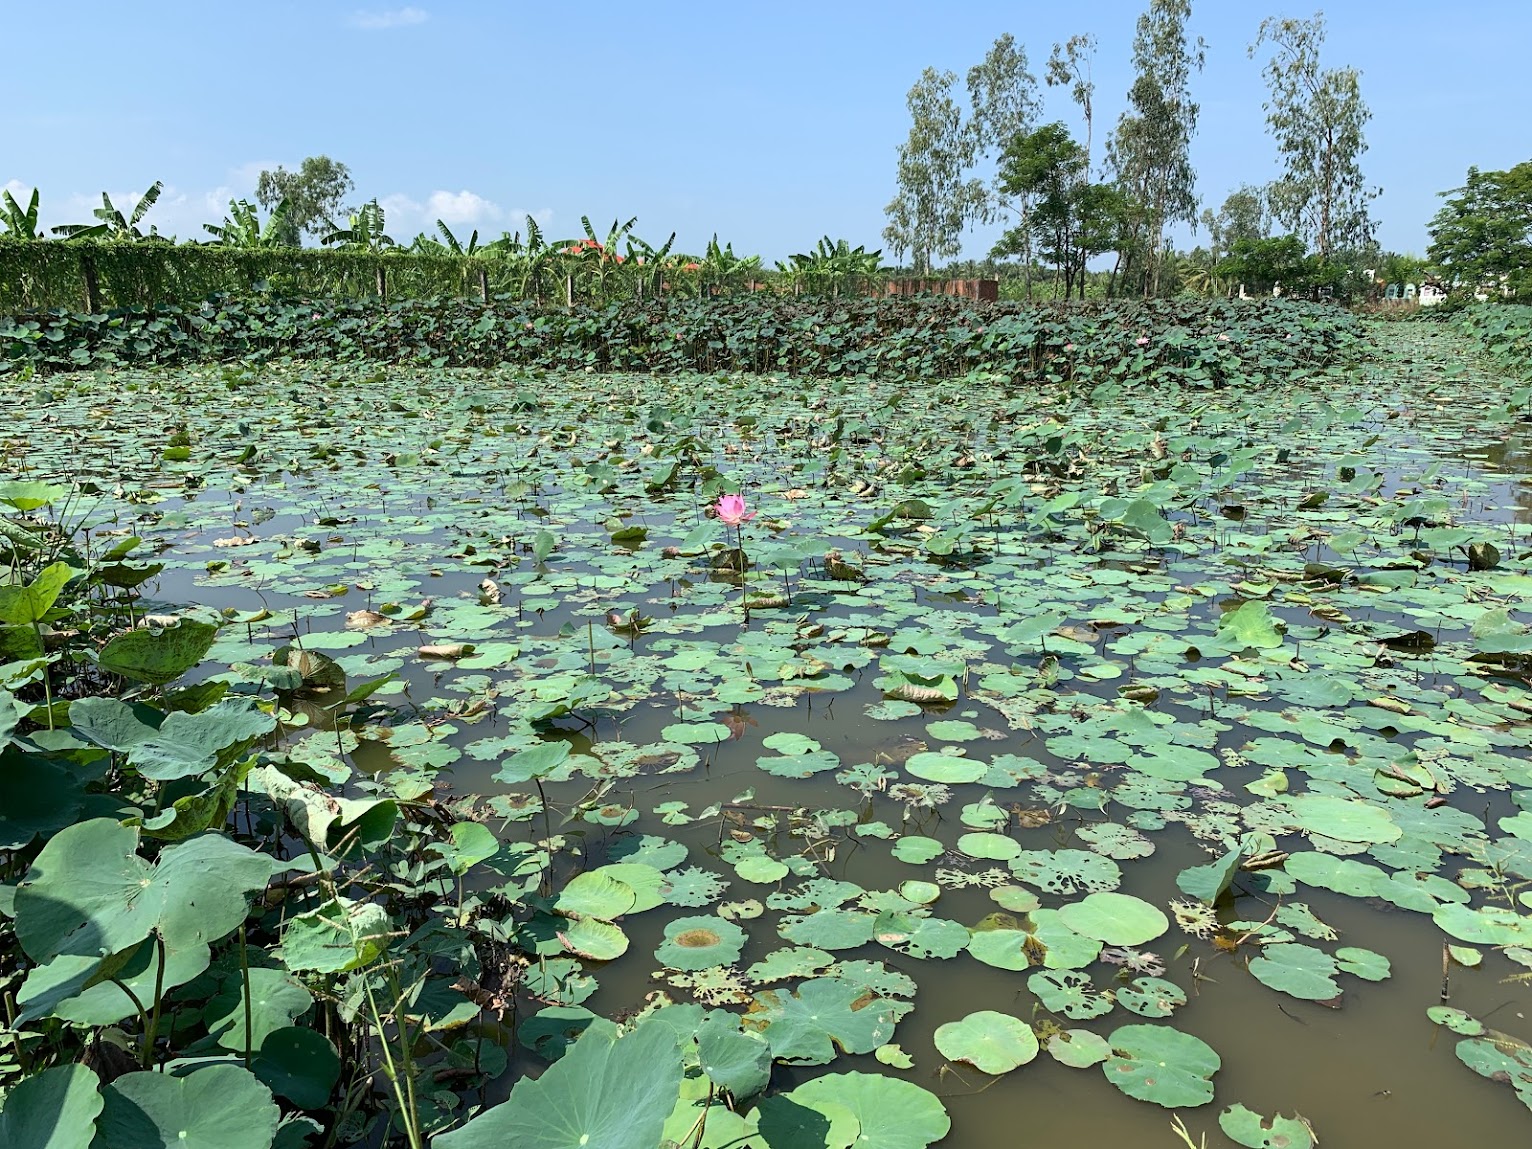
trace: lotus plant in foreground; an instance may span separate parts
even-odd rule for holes
[[[743,547],[742,529],[744,523],[754,518],[757,512],[748,509],[744,498],[741,494],[722,494],[713,508],[715,517],[727,527],[734,527],[736,537],[736,561],[740,573],[742,597],[745,616],[748,620],[748,603],[745,597],[747,582],[746,578],[747,562]]]

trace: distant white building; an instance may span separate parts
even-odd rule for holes
[[[1447,293],[1445,289],[1435,283],[1423,283],[1419,289],[1418,302],[1421,307],[1436,306],[1447,300]]]

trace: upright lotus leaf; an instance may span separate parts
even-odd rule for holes
[[[1184,869],[1177,875],[1176,884],[1182,892],[1210,906],[1214,905],[1228,890],[1238,872],[1243,855],[1241,847],[1235,847],[1213,862]]]
[[[557,913],[576,918],[590,917],[605,921],[612,921],[633,909],[638,897],[633,888],[610,874],[589,871],[577,875],[568,882],[555,899],[554,907]]]
[[[66,584],[81,572],[63,562],[55,562],[42,569],[30,584],[0,586],[0,623],[28,626],[43,620],[54,606]]]
[[[701,915],[676,919],[666,925],[663,943],[656,950],[654,958],[668,968],[686,971],[699,970],[714,966],[731,964],[740,958],[746,938],[745,932],[736,924],[716,916]]]
[[[66,498],[71,493],[69,488],[40,481],[10,480],[0,484],[0,502],[20,512],[25,513]]]
[[[1133,1024],[1117,1028],[1108,1038],[1113,1053],[1103,1064],[1104,1075],[1120,1090],[1129,1096],[1168,1108],[1195,1107],[1209,1103],[1213,1097],[1212,1077],[1220,1067],[1221,1060],[1216,1052],[1199,1038],[1163,1025]]]
[[[322,1033],[307,1027],[290,1026],[270,1031],[260,1042],[250,1070],[274,1093],[303,1109],[316,1110],[326,1105],[340,1076],[342,1065],[336,1049]]]
[[[247,971],[250,989],[248,1014],[251,1031],[251,1052],[260,1049],[269,1033],[291,1026],[313,1006],[314,996],[299,982],[283,970],[255,966]],[[224,981],[219,993],[210,1000],[204,1011],[204,1022],[210,1035],[216,1037],[221,1047],[240,1053],[245,1053],[246,997],[244,990],[245,977],[237,972]]]
[[[103,1104],[92,1149],[270,1149],[281,1115],[269,1089],[243,1067],[221,1064],[196,1070],[182,1078],[159,1072],[129,1073],[102,1087]]]
[[[788,1092],[761,1098],[750,1115],[755,1119],[758,1136],[766,1149],[853,1149],[860,1136],[860,1122],[850,1109],[831,1100],[819,1099],[811,1107],[800,1102]]]
[[[1082,901],[1059,907],[1059,916],[1068,927],[1077,933],[1116,946],[1138,946],[1158,938],[1168,930],[1170,925],[1168,917],[1155,906],[1134,896],[1113,892],[1097,892],[1087,895]]]
[[[570,746],[566,741],[540,742],[529,749],[520,751],[508,758],[494,777],[495,781],[517,784],[548,777],[551,773],[566,762],[570,755]]]
[[[795,993],[774,990],[757,993],[745,1019],[745,1025],[761,1032],[768,1040],[775,1058],[795,1065],[824,1065],[834,1060],[836,1049],[849,1054],[868,1054],[891,1038],[897,1022],[911,1006],[872,993],[860,982],[826,976],[802,982]]]
[[[165,848],[153,864],[137,855],[138,831],[110,819],[94,819],[63,829],[44,846],[16,893],[16,933],[30,959],[41,963],[61,954],[96,958],[124,950],[157,931],[175,948],[215,941],[231,933],[246,918],[248,896],[266,885],[274,871],[271,859],[220,835],[204,835]]]
[[[1011,1015],[988,1010],[971,1013],[959,1021],[946,1023],[937,1028],[934,1037],[936,1047],[948,1060],[969,1063],[982,1072],[992,1075],[1007,1073],[1033,1060],[1039,1052],[1039,1044],[1031,1026]]]
[[[742,1029],[738,1016],[724,1011],[715,1011],[708,1014],[694,1032],[701,1067],[708,1078],[738,1101],[750,1098],[765,1088],[770,1078],[772,1055],[770,1044],[764,1036],[753,1030]]]
[[[198,620],[184,618],[166,627],[136,629],[111,639],[98,654],[98,661],[105,670],[151,685],[166,685],[199,664],[211,647],[217,632],[216,625]]]
[[[225,699],[198,713],[174,712],[166,716],[157,730],[126,750],[128,759],[144,776],[159,781],[168,781],[200,774],[212,768],[256,739],[273,731],[276,726],[275,716],[261,712],[251,700]]]
[[[461,876],[476,865],[494,856],[499,851],[499,841],[487,827],[480,823],[472,821],[459,821],[453,823],[449,831],[449,841],[434,843],[432,847],[447,863],[452,873]]]
[[[392,930],[392,923],[386,910],[379,904],[338,897],[315,910],[296,915],[288,921],[283,932],[280,954],[285,967],[296,972],[336,973],[359,969],[374,962],[386,950]]]
[[[5,1097],[0,1112],[0,1144],[9,1149],[76,1149],[89,1145],[95,1130],[95,1121],[103,1106],[97,1075],[85,1065],[73,1064],[46,1069],[17,1082]]]
[[[673,1032],[664,1025],[644,1024],[625,1036],[615,1037],[594,1029],[580,1038],[567,1053],[538,1077],[518,1080],[507,1101],[478,1115],[456,1130],[436,1136],[432,1149],[612,1149],[654,1149],[679,1096],[685,1063]]]
[[[883,1075],[856,1072],[824,1075],[797,1087],[784,1096],[797,1104],[827,1112],[849,1110],[861,1130],[854,1145],[872,1149],[924,1149],[945,1137],[952,1123],[937,1097],[914,1083]],[[769,1149],[796,1149],[791,1142],[772,1142]]]
[[[1248,1149],[1307,1149],[1319,1143],[1310,1125],[1299,1115],[1290,1118],[1277,1114],[1270,1118],[1265,1118],[1237,1102],[1219,1115],[1219,1126],[1227,1137]]]
[[[81,780],[73,771],[37,755],[24,755],[12,747],[5,747],[0,753],[0,850],[20,850],[30,845],[37,836],[50,834],[71,824],[78,819],[85,797]]]
[[[629,946],[629,938],[619,927],[609,922],[592,917],[569,920],[557,929],[557,939],[565,951],[593,961],[611,961],[625,953]]]

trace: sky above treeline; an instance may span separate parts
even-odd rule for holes
[[[1095,35],[1097,145],[1125,107],[1135,21],[1148,0],[1092,0],[1071,4],[971,0],[964,5],[905,0],[778,0],[527,3],[522,0],[417,0],[407,5],[365,6],[321,0],[268,0],[256,5],[158,0],[146,5],[61,1],[28,17],[29,34],[6,43],[8,126],[0,146],[0,184],[21,198],[40,187],[44,225],[88,221],[104,189],[124,211],[158,178],[167,189],[145,222],[182,239],[206,238],[201,224],[221,220],[232,197],[251,197],[259,171],[322,152],[349,165],[357,203],[376,196],[387,210],[388,232],[402,243],[440,218],[461,235],[519,230],[530,212],[552,238],[579,235],[582,213],[603,233],[614,218],[638,217],[636,233],[658,245],[674,229],[679,250],[700,252],[712,234],[772,263],[826,235],[880,248],[885,206],[895,193],[896,150],[910,128],[904,95],[927,65],[964,74],[1007,31],[1025,47],[1040,81],[1051,46],[1081,32]],[[1363,165],[1385,248],[1422,254],[1441,191],[1460,186],[1469,165],[1498,170],[1532,157],[1532,128],[1525,101],[1532,19],[1531,1],[1332,0],[1322,64],[1360,68],[1362,92],[1373,113]],[[1240,183],[1264,183],[1279,174],[1266,124],[1260,62],[1246,55],[1263,15],[1313,16],[1313,6],[1193,0],[1191,31],[1207,41],[1206,69],[1192,81],[1202,114],[1192,151],[1202,205],[1216,209]],[[1062,120],[1080,134],[1079,114],[1063,89],[1044,89],[1044,120]],[[980,226],[966,237],[964,256],[982,258],[1000,229]],[[1179,246],[1198,240],[1181,228]]]

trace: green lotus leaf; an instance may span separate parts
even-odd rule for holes
[[[1035,972],[1028,978],[1028,987],[1046,1009],[1072,1020],[1086,1020],[1106,1015],[1114,1008],[1114,996],[1109,992],[1095,991],[1089,975],[1070,971]]]
[[[852,949],[866,944],[873,939],[877,915],[847,910],[821,910],[808,915],[784,917],[779,924],[779,935],[796,944],[826,950]]]
[[[1532,944],[1532,927],[1524,916],[1511,909],[1495,906],[1488,906],[1475,909],[1456,903],[1438,907],[1432,915],[1437,927],[1450,936],[1465,942],[1495,946],[1524,945]]]
[[[1403,836],[1403,831],[1383,808],[1364,801],[1317,794],[1301,794],[1286,797],[1280,801],[1291,813],[1293,823],[1306,832],[1343,842],[1372,844],[1395,842]]]
[[[1262,947],[1261,954],[1248,963],[1249,972],[1265,985],[1301,999],[1322,1002],[1332,1001],[1340,995],[1341,989],[1334,979],[1340,968],[1331,956],[1314,947],[1296,943],[1279,943]]]
[[[972,759],[931,751],[922,751],[911,756],[904,764],[905,770],[915,777],[933,782],[951,784],[977,782],[989,770],[986,763]]]
[[[1154,977],[1141,977],[1116,992],[1117,1003],[1137,1015],[1148,1018],[1162,1018],[1171,1016],[1175,1009],[1186,1004],[1186,993],[1173,983]]]
[[[282,970],[256,967],[248,970],[249,998],[250,1048],[252,1052],[261,1048],[266,1037],[273,1032],[290,1026],[310,1009],[314,1002],[313,995],[300,983]],[[247,1012],[243,976],[237,975],[225,979],[219,994],[210,1000],[204,1010],[204,1023],[210,1035],[217,1037],[220,1047],[242,1053],[246,1051],[245,1030]]]
[[[891,852],[893,857],[901,861],[918,865],[925,864],[939,857],[946,852],[946,848],[939,840],[918,835],[907,835],[901,837],[895,842]]]
[[[595,1029],[583,1035],[566,1054],[539,1076],[520,1079],[505,1102],[484,1111],[457,1130],[435,1136],[433,1149],[558,1149],[654,1149],[678,1100],[684,1063],[674,1033],[663,1025],[645,1024],[621,1038]]]
[[[722,1011],[709,1013],[694,1031],[700,1064],[707,1077],[737,1100],[746,1100],[766,1088],[771,1073],[772,1051],[767,1039],[756,1031],[742,1029],[737,1015]]]
[[[970,1064],[984,1073],[997,1076],[1011,1071],[1033,1060],[1039,1052],[1039,1044],[1030,1026],[1012,1015],[987,1010],[970,1013],[959,1021],[945,1023],[936,1029],[934,1039],[938,1051],[948,1060]]]
[[[1040,909],[1028,915],[1034,945],[1041,948],[1041,964],[1051,969],[1081,969],[1093,963],[1100,954],[1103,945],[1099,940],[1079,934],[1068,927],[1058,911]]]
[[[99,1080],[94,1072],[84,1065],[72,1064],[47,1069],[18,1081],[8,1092],[0,1109],[0,1144],[9,1149],[77,1149],[90,1144],[95,1131],[95,1122],[103,1107],[103,1100],[98,1091]]]
[[[118,1149],[270,1149],[281,1114],[268,1087],[242,1067],[219,1063],[181,1077],[155,1072],[137,1072],[121,1076],[102,1088],[103,1107],[97,1122],[97,1145]]]
[[[1009,862],[1009,867],[1018,880],[1047,893],[1063,896],[1115,890],[1121,883],[1121,870],[1114,861],[1084,850],[1063,849],[1054,851],[1044,850],[1028,850]]]
[[[289,970],[334,973],[359,969],[374,962],[387,948],[393,926],[386,909],[375,903],[336,898],[315,910],[294,916],[287,923],[282,936],[281,958]]]
[[[1237,846],[1213,862],[1185,869],[1178,874],[1176,880],[1177,887],[1184,893],[1210,906],[1226,893],[1238,871],[1243,857],[1243,850]]]
[[[1271,649],[1282,645],[1282,637],[1279,628],[1279,622],[1272,614],[1267,603],[1250,601],[1224,613],[1218,621],[1219,634],[1237,648],[1253,647],[1259,649]]]
[[[590,871],[576,875],[569,881],[554,900],[555,911],[566,916],[576,918],[593,918],[610,922],[632,910],[637,900],[637,895],[633,888],[609,874]]]
[[[1151,904],[1131,895],[1113,892],[1097,892],[1087,895],[1082,901],[1060,907],[1058,912],[1065,925],[1078,934],[1117,946],[1138,946],[1158,938],[1169,929],[1170,921],[1163,912]]]
[[[1104,1074],[1117,1088],[1129,1096],[1170,1108],[1195,1107],[1209,1103],[1213,1097],[1212,1077],[1220,1067],[1221,1060],[1216,1052],[1199,1038],[1163,1025],[1132,1024],[1118,1028],[1107,1038],[1113,1053],[1103,1064]]]
[[[945,1137],[951,1123],[940,1101],[928,1091],[910,1082],[888,1076],[855,1072],[824,1075],[797,1087],[784,1097],[823,1114],[848,1109],[861,1130],[854,1144],[881,1149],[924,1149]],[[768,1142],[770,1149],[797,1149],[794,1143],[783,1141]]]
[[[1454,1033],[1465,1036],[1480,1036],[1487,1030],[1482,1021],[1455,1007],[1441,1006],[1432,1006],[1427,1009],[1427,1016],[1435,1023],[1444,1026]]]
[[[970,932],[968,951],[978,961],[997,968],[1016,971],[1024,970],[1035,964],[1028,949],[1033,936],[1020,929],[999,928],[995,929],[978,929]]]
[[[665,926],[664,940],[655,952],[655,959],[668,968],[685,971],[693,971],[721,965],[728,965],[738,961],[746,940],[746,933],[736,924],[716,916],[694,916],[675,919]]]
[[[979,859],[1005,861],[1016,857],[1022,853],[1022,847],[1016,840],[1006,835],[988,832],[974,832],[961,835],[957,843],[958,850],[969,857]]]
[[[1106,1039],[1090,1031],[1079,1029],[1070,1029],[1053,1033],[1046,1043],[1046,1049],[1057,1062],[1072,1068],[1086,1068],[1104,1061],[1111,1055],[1111,1048]]]
[[[918,880],[908,880],[901,883],[898,889],[898,893],[909,902],[918,905],[928,905],[938,900],[941,894],[941,887],[935,883]]]
[[[752,1115],[756,1120],[758,1134],[767,1149],[805,1149],[809,1146],[819,1149],[851,1149],[860,1139],[860,1123],[851,1109],[827,1099],[816,1100],[813,1107],[799,1102],[789,1094],[778,1094],[760,1099]]]
[[[966,947],[969,941],[969,931],[959,923],[903,912],[885,911],[875,919],[873,940],[897,952],[921,959],[954,957]]]
[[[156,686],[169,684],[200,663],[211,647],[218,631],[216,625],[192,619],[180,619],[175,624],[159,629],[137,629],[110,639],[97,656],[101,666],[109,672]]]
[[[270,1032],[259,1045],[259,1051],[251,1064],[251,1071],[277,1096],[284,1098],[303,1109],[313,1110],[325,1107],[341,1073],[340,1057],[329,1040],[316,1030],[300,1027],[286,1027]]]
[[[1221,1112],[1219,1119],[1219,1127],[1231,1140],[1250,1149],[1307,1149],[1319,1143],[1310,1126],[1299,1116],[1288,1118],[1279,1114],[1267,1119],[1238,1103]]]
[[[742,880],[757,884],[772,884],[786,877],[790,871],[786,864],[776,859],[763,855],[749,855],[735,864],[735,872]]]
[[[911,1006],[873,993],[862,983],[837,977],[822,977],[804,981],[794,993],[772,990],[756,993],[744,1024],[761,1032],[769,1042],[775,1059],[798,1065],[829,1065],[838,1050],[850,1054],[868,1054],[891,1038],[897,1022]]]
[[[629,940],[625,933],[614,924],[594,918],[583,918],[569,921],[557,931],[558,940],[566,951],[586,959],[598,961],[610,961],[625,953],[629,945]]]

